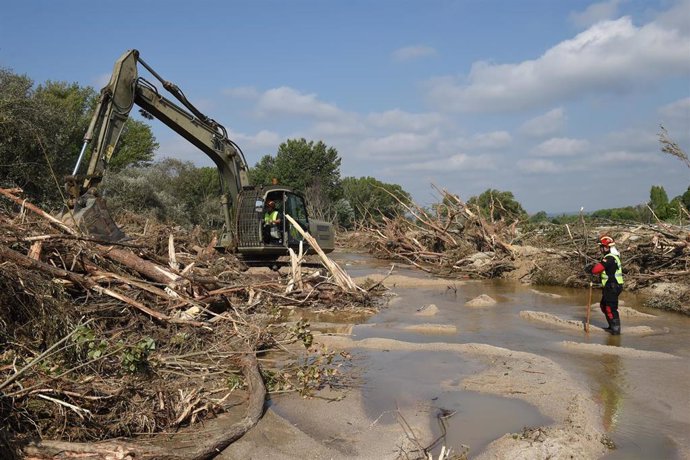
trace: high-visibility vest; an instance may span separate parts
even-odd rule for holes
[[[267,225],[278,219],[278,212],[279,211],[275,210],[271,212],[267,211],[264,216],[264,221]]]
[[[613,257],[616,262],[616,267],[615,277],[616,281],[619,285],[623,285],[622,265],[619,256],[609,253],[604,256],[604,260],[607,257]],[[601,277],[602,287],[605,286],[609,278],[606,271],[601,272]]]

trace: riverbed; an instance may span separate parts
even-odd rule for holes
[[[511,281],[448,280],[431,277],[417,269],[376,260],[364,254],[336,253],[334,260],[360,283],[368,277],[384,283],[390,290],[385,306],[377,315],[323,337],[326,345],[350,349],[361,375],[361,385],[336,403],[325,399],[271,398],[271,425],[261,424],[222,457],[239,458],[251,451],[251,458],[275,458],[276,425],[284,426],[285,441],[293,442],[304,434],[305,440],[279,455],[284,458],[394,458],[418,444],[428,446],[436,437],[446,434],[432,452],[438,454],[441,443],[457,452],[467,451],[469,458],[529,458],[539,452],[566,456],[581,444],[580,458],[630,459],[690,459],[690,317],[644,308],[632,293],[622,294],[622,336],[614,337],[602,331],[606,323],[596,304],[592,306],[589,334],[581,326],[586,317],[588,290],[530,286]],[[470,306],[479,296],[488,296],[496,303]],[[259,435],[263,432],[273,450],[262,450]],[[571,446],[551,447],[569,436],[575,440]],[[338,319],[305,316],[315,324]],[[592,304],[598,303],[598,292],[594,289]]]

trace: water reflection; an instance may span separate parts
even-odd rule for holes
[[[602,367],[602,372],[597,373],[598,394],[603,406],[603,425],[607,433],[615,429],[617,426],[622,409],[622,388],[624,385],[621,359],[618,355],[604,354],[601,358],[600,363]]]

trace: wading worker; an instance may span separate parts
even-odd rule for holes
[[[613,335],[619,335],[621,332],[620,318],[618,310],[618,298],[623,289],[623,283],[622,267],[619,252],[615,246],[615,242],[610,236],[604,235],[599,239],[599,246],[603,256],[602,260],[594,265],[587,267],[587,271],[595,275],[600,275],[602,287],[602,298],[600,303],[600,307],[608,322],[608,326],[605,330]]]

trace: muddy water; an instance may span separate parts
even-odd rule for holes
[[[588,334],[521,318],[519,312],[525,310],[547,312],[564,319],[584,320],[588,291],[562,288],[537,288],[506,281],[449,281],[445,284],[429,287],[424,283],[394,287],[389,307],[352,330],[356,340],[372,337],[381,337],[413,342],[483,343],[545,356],[557,362],[586,387],[602,409],[602,421],[608,436],[618,447],[604,458],[614,459],[682,458],[690,450],[690,317],[643,308],[636,297],[628,293],[622,295],[624,305],[655,317],[622,317],[623,336],[614,337],[601,333]],[[446,420],[447,446],[469,445],[471,455],[479,453],[489,442],[508,432],[520,433],[523,427],[549,424],[547,420],[533,407],[518,400],[457,390],[459,381],[480,369],[475,361],[459,359],[456,354],[389,351],[361,351],[365,368],[365,399],[371,419],[391,417],[396,407],[417,407],[421,410],[456,413]],[[597,352],[589,353],[562,346],[563,341],[604,345],[668,353],[682,359],[653,359]],[[391,264],[356,254],[337,254],[335,260],[354,277],[376,273],[388,273]],[[498,301],[495,306],[476,308],[466,307],[464,302],[485,293]],[[404,326],[430,323],[454,326],[433,332],[412,331]],[[625,327],[649,325],[655,332],[645,335],[625,335]],[[424,279],[428,276],[414,268],[394,269],[394,274]],[[415,316],[420,308],[433,303],[440,310],[434,317]],[[603,315],[596,308],[592,310],[592,327],[606,327]],[[598,301],[596,289],[592,301]]]

